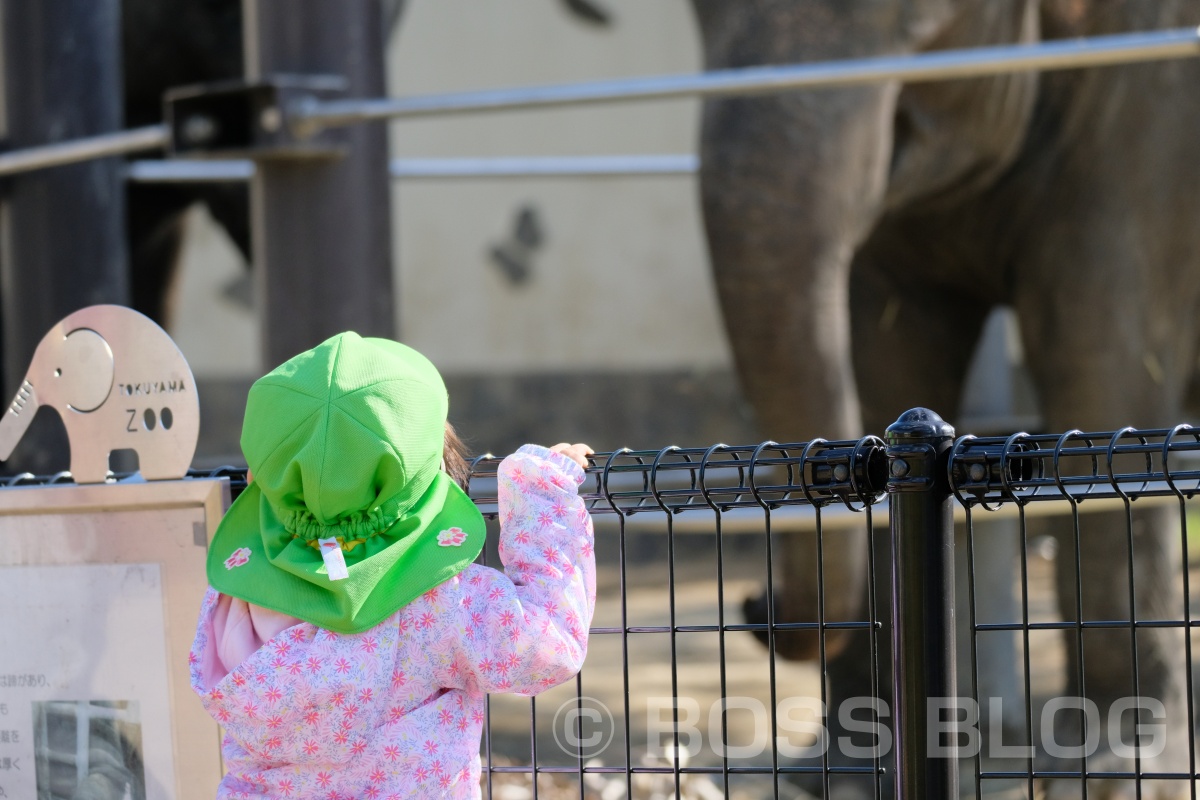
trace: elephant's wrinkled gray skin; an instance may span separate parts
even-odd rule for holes
[[[1200,298],[1200,160],[1195,145],[1200,119],[1200,60],[903,86],[895,84],[708,101],[704,109],[701,146],[702,204],[720,300],[744,391],[757,412],[763,435],[782,442],[879,434],[906,408],[925,405],[954,420],[969,359],[988,311],[1000,303],[1015,308],[1047,430],[1159,426],[1179,421],[1196,357],[1196,313]],[[1200,24],[1200,0],[694,0],[709,69],[842,58],[1189,26]],[[1177,629],[1142,629],[1137,637],[1139,690],[1168,707],[1168,750],[1141,769],[1188,771],[1182,633]],[[1135,515],[1137,617],[1182,619],[1178,524],[1169,513]],[[1083,619],[1129,618],[1124,520],[1098,517],[1083,522]],[[1105,711],[1114,698],[1134,694],[1128,628],[1122,631],[1090,631],[1085,641],[1085,689],[1079,689],[1071,631],[1064,695],[1088,694]],[[825,540],[828,619],[860,619],[866,558],[863,537],[828,535]],[[776,597],[777,621],[816,619],[812,544],[793,537],[775,573],[793,578]],[[867,693],[862,642],[829,633],[834,698]],[[1057,558],[1060,613],[1075,620],[1073,540],[1069,524]],[[815,657],[815,637],[781,633],[778,651],[789,657]],[[1133,769],[1133,760],[1113,757],[1105,735],[1087,770]],[[1088,784],[1091,798],[1133,795],[1133,783]],[[1191,795],[1184,781],[1145,787],[1143,797]],[[1079,796],[1078,781],[1050,781],[1050,796]],[[1058,741],[1066,744],[1077,715],[1062,713]]]

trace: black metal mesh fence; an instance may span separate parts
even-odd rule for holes
[[[911,734],[893,725],[891,597],[918,590],[904,572],[891,584],[886,509],[875,506],[896,474],[882,440],[629,452],[599,456],[589,500],[597,519],[598,559],[615,581],[600,593],[592,652],[580,678],[554,698],[531,703],[521,719],[526,722],[523,746],[489,750],[492,780],[519,774],[530,793],[585,797],[718,796],[773,797],[893,796],[892,738]],[[1195,797],[1195,770],[1188,531],[1189,502],[1200,484],[1200,435],[1184,427],[1168,430],[983,438],[961,437],[940,462],[958,526],[958,695],[929,699],[930,727],[912,746],[931,759],[961,759],[961,792],[979,797],[1110,796]],[[857,535],[868,540],[865,593],[857,616],[829,614],[830,598],[855,589],[827,559],[831,541]],[[848,650],[826,646],[840,632],[867,638],[870,707],[840,683],[857,685],[842,669]],[[564,718],[577,725],[574,742],[604,730],[583,725],[594,702],[613,743],[596,754],[579,746],[571,763],[556,762],[573,744],[543,733],[565,731]],[[760,621],[739,601],[763,587],[772,595],[802,591],[815,585],[809,616],[782,614],[784,603],[762,604]],[[807,635],[814,662],[805,668],[779,657],[779,642]],[[781,559],[786,548],[811,558]],[[892,535],[933,535],[927,531],[895,531]],[[643,681],[662,693],[649,697]]]
[[[623,451],[595,455],[581,491],[595,522],[598,595],[587,660],[576,679],[532,698],[490,697],[483,746],[485,798],[763,798],[945,796],[954,792],[982,797],[1196,797],[1192,576],[1194,496],[1200,489],[1200,429],[1170,429],[957,439],[937,448],[869,437],[856,441]],[[930,586],[947,576],[895,557],[909,542],[946,543],[950,524],[960,535],[945,566],[959,633],[937,629]],[[494,457],[474,461],[469,491],[494,528],[497,512]],[[927,697],[938,676],[903,674],[907,662],[932,673],[945,667],[937,648],[957,650],[957,692]],[[911,491],[935,493],[946,512],[916,524],[897,505]],[[244,486],[244,469],[224,468],[190,477],[229,477],[235,494]],[[925,782],[948,763],[959,765],[951,784]],[[17,476],[8,485],[70,481],[64,473],[54,477]],[[932,620],[916,626],[897,609],[907,606]],[[482,557],[498,567],[494,535]],[[922,473],[918,457],[927,450],[933,466]],[[912,663],[914,648],[931,657]]]
[[[865,542],[870,538],[873,504],[880,498],[865,488],[873,470],[877,479],[884,468],[877,438],[860,441],[620,452],[597,455],[583,490],[595,524],[599,591],[586,665],[575,681],[531,700],[499,696],[491,698],[484,745],[485,796],[562,798],[673,797],[797,797],[799,780],[819,795],[848,780],[863,783],[872,795],[880,778],[880,754],[857,767],[831,763],[821,735],[827,636],[834,632],[859,632],[869,635],[871,659],[878,665],[875,590],[863,591],[867,604],[854,616],[829,617],[822,606],[825,530],[855,530]],[[804,577],[818,601],[810,616],[781,616],[776,605],[761,603],[762,621],[748,621],[744,601],[762,590],[786,592],[793,579],[779,575],[780,548],[810,548],[810,574]],[[498,459],[477,460],[470,488],[486,515],[495,518],[494,472]],[[777,639],[798,636],[817,658],[816,665],[787,662],[777,654]]]
[[[1200,484],[1199,437],[1188,425],[1173,429],[959,439],[950,456],[948,474],[965,516],[970,627],[968,684],[981,737],[969,761],[979,797],[1006,787],[1017,796],[1078,796],[1196,797],[1195,718],[1193,691],[1191,576],[1190,517],[1198,513],[1193,498]],[[1000,585],[988,575],[998,565],[979,558],[981,545],[1014,569]],[[1015,680],[1006,681],[999,670],[1015,666]],[[995,692],[1007,682],[1010,692]],[[992,520],[984,509],[999,511]]]

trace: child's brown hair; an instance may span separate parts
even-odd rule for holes
[[[470,475],[470,462],[467,447],[459,437],[451,423],[447,421],[445,425],[444,446],[444,460],[445,470],[449,477],[465,491]]]

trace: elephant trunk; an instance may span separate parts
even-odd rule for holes
[[[24,380],[9,407],[0,419],[0,461],[8,460],[31,423],[39,406],[36,390],[28,381]]]

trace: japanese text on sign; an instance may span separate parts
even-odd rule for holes
[[[48,687],[50,684],[45,674],[25,673],[18,674],[0,674],[0,688],[41,688]]]

